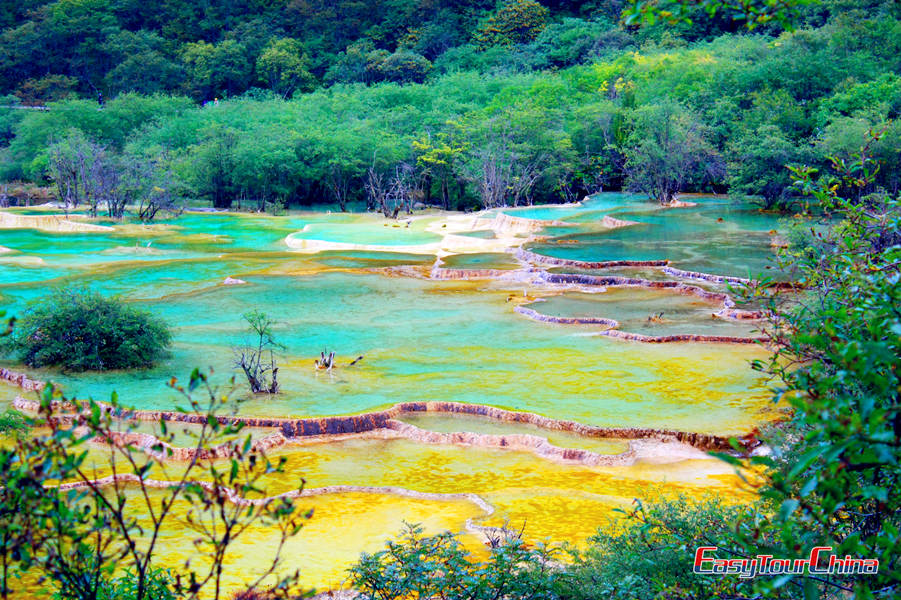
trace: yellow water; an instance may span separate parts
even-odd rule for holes
[[[277,318],[276,337],[286,346],[279,359],[283,394],[253,397],[240,384],[234,392],[243,414],[300,417],[362,413],[409,401],[451,401],[484,404],[601,426],[666,428],[720,434],[747,433],[774,415],[766,383],[749,368],[748,361],[767,356],[761,347],[724,344],[642,344],[597,337],[600,327],[538,323],[514,312],[511,298],[548,293],[521,283],[433,281],[424,278],[434,258],[404,251],[440,239],[440,216],[433,215],[398,229],[376,216],[298,213],[285,217],[188,214],[160,226],[121,225],[110,231],[65,233],[20,229],[0,230],[0,245],[12,249],[0,263],[0,306],[17,315],[53,287],[72,283],[119,295],[171,323],[174,339],[171,356],[152,370],[92,374],[26,369],[7,356],[3,365],[61,383],[70,395],[104,400],[116,389],[123,403],[138,408],[172,410],[184,401],[164,385],[173,376],[185,380],[193,367],[214,367],[214,381],[225,388],[233,370],[231,348],[244,339],[241,314],[256,307]],[[302,499],[301,504],[315,508],[315,517],[285,552],[285,569],[301,568],[303,583],[321,588],[340,584],[359,551],[374,550],[401,530],[402,520],[426,523],[430,531],[461,531],[468,517],[484,524],[524,526],[527,539],[579,543],[607,522],[613,508],[657,494],[719,495],[736,502],[750,497],[730,468],[714,459],[613,467],[589,467],[554,463],[529,453],[471,447],[424,445],[405,440],[356,440],[274,449],[272,456],[288,458],[288,474],[266,478],[267,493],[287,492],[303,477],[313,489],[332,485],[393,486],[426,493],[476,493],[497,509],[490,517],[466,500],[421,500],[380,493],[341,493]],[[579,207],[528,209],[518,215],[564,219],[577,225],[546,234],[566,237],[533,245],[536,250],[580,260],[675,258],[675,266],[743,276],[766,260],[774,219],[714,204],[662,214],[633,197],[610,194]],[[711,304],[661,292],[618,290],[605,295],[566,294],[561,299],[532,305],[539,312],[609,316],[642,325],[651,312],[670,311],[680,333],[751,330],[749,326],[710,322]],[[426,430],[540,434],[555,445],[612,454],[624,451],[626,444],[455,415],[415,415],[402,418]],[[253,528],[229,556],[228,586],[237,586],[262,566],[275,534],[264,528]],[[164,566],[177,567],[191,554],[190,531],[176,526],[163,538]],[[284,240],[292,233],[305,240],[354,245],[358,249],[307,254],[293,253]],[[513,260],[480,251],[450,259],[450,264],[467,267],[514,266]],[[323,349],[336,350],[340,366],[362,354],[365,359],[354,367],[341,366],[330,374],[314,371],[312,361]],[[596,223],[605,213],[648,223],[640,228],[608,231]],[[89,460],[100,475],[110,472],[104,450],[93,448]],[[0,383],[0,410],[9,405],[19,390]],[[192,436],[176,425],[175,444],[190,445]],[[180,466],[172,464],[150,476],[171,478]],[[247,285],[221,286],[227,276],[243,279]],[[467,533],[466,542],[477,549],[479,538]],[[260,438],[271,430],[259,429],[246,432]]]

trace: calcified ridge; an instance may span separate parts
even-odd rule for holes
[[[739,343],[750,344],[766,342],[768,338],[762,337],[749,337],[689,334],[676,334],[660,336],[651,336],[612,329],[602,331],[596,334],[614,338],[647,343],[697,342]]]
[[[536,321],[561,324],[591,324],[604,325],[610,328],[615,328],[619,327],[619,322],[615,320],[601,317],[564,317],[548,315],[542,313],[523,305],[514,307],[514,311]]]
[[[660,268],[664,273],[678,277],[703,280],[715,283],[750,283],[747,279],[714,275],[671,268],[668,261],[638,261],[624,260],[600,262],[577,261],[544,256],[519,247],[512,255],[522,264],[522,268],[506,270],[492,269],[451,269],[443,267],[443,261],[438,257],[431,270],[430,278],[440,280],[469,280],[488,279],[502,281],[512,281],[566,289],[594,289],[612,287],[640,287],[652,289],[663,289],[681,294],[692,295],[706,301],[722,303],[721,309],[712,313],[713,317],[728,320],[760,320],[766,317],[766,312],[738,309],[728,293],[710,291],[698,286],[672,280],[658,281],[624,276],[552,273],[534,266],[535,263],[551,266],[566,266],[595,270],[627,267],[638,268]],[[692,335],[649,336],[624,332],[614,332],[620,325],[617,321],[604,317],[572,318],[549,316],[521,305],[514,308],[515,312],[537,321],[561,324],[595,324],[607,326],[611,331],[608,336],[639,342],[660,343],[692,341],[696,342],[751,343],[766,340],[762,337],[750,338],[734,336]]]
[[[702,300],[721,303],[723,307],[712,315],[718,318],[736,320],[759,320],[766,317],[766,313],[759,311],[751,311],[735,308],[735,303],[729,294],[722,292],[713,292],[697,286],[677,281],[654,281],[645,279],[610,275],[593,275],[540,272],[539,276],[542,281],[564,287],[589,288],[628,287],[639,287],[665,290],[684,295],[692,295]]]
[[[303,446],[354,439],[405,439],[424,444],[465,446],[529,452],[541,458],[561,463],[589,466],[629,466],[640,460],[659,462],[707,457],[702,451],[690,445],[669,437],[638,439],[630,440],[627,449],[617,454],[600,454],[585,449],[565,448],[553,445],[544,437],[528,434],[483,434],[468,432],[441,433],[422,429],[408,423],[394,419],[388,419],[384,427],[352,433],[287,437],[279,431],[253,441],[251,446],[253,450],[264,451],[285,446]],[[120,447],[131,446],[159,460],[189,461],[196,458],[203,459],[227,458],[233,453],[233,445],[226,443],[205,450],[192,447],[175,447],[150,433],[127,432],[109,432],[105,439],[93,440],[99,444],[110,444]],[[21,400],[16,406],[23,410],[35,408],[34,404]]]
[[[496,508],[479,495],[472,493],[440,493],[422,492],[394,486],[372,486],[336,485],[318,488],[299,489],[268,497],[248,498],[242,496],[234,489],[220,486],[217,490],[210,482],[194,481],[190,483],[199,485],[209,492],[217,491],[230,502],[239,506],[262,506],[281,499],[299,499],[324,495],[347,493],[387,494],[420,500],[439,501],[457,501],[462,500],[470,502],[477,506],[483,513],[480,518],[484,519],[494,514]],[[142,484],[148,488],[159,489],[169,489],[179,484],[171,481],[148,479],[141,480],[137,475],[125,473],[84,481],[64,483],[57,487],[62,490],[79,489],[90,487],[107,487],[120,483]],[[501,528],[485,526],[475,524],[472,517],[465,521],[465,529],[471,533],[480,534],[487,537],[492,534],[503,532]]]
[[[541,264],[549,266],[563,266],[588,269],[603,269],[623,267],[664,267],[669,264],[670,260],[652,260],[648,261],[630,260],[618,260],[612,261],[592,262],[564,259],[543,255],[526,250],[520,247],[514,252],[514,256],[522,261]]]
[[[767,315],[761,311],[751,311],[735,308],[735,303],[727,293],[710,291],[697,286],[677,281],[657,281],[612,275],[564,274],[525,269],[503,272],[499,279],[524,281],[530,278],[535,283],[567,289],[605,289],[611,287],[641,287],[651,289],[661,289],[685,295],[692,295],[706,301],[721,303],[722,307],[711,314],[716,318],[727,320],[761,320]],[[608,330],[598,333],[615,338],[648,343],[693,342],[748,343],[767,341],[765,337],[748,337],[688,334],[659,336],[651,336],[620,331],[618,321],[604,317],[563,317],[544,314],[527,306],[529,302],[514,307],[515,312],[536,321],[558,324],[604,325]],[[469,279],[465,270],[443,270],[438,263],[432,270],[433,278],[448,279]],[[478,270],[475,278],[491,277],[491,272]],[[436,272],[443,272],[436,278]]]
[[[600,427],[550,418],[533,413],[512,411],[484,405],[449,402],[405,402],[385,410],[357,415],[308,418],[221,416],[217,418],[221,424],[240,424],[246,427],[277,429],[287,442],[300,443],[302,438],[315,438],[322,441],[333,440],[338,436],[365,434],[372,436],[400,436],[426,443],[476,445],[489,447],[531,449],[542,456],[587,464],[605,464],[609,460],[629,460],[629,450],[621,455],[600,455],[586,450],[558,448],[549,444],[545,438],[523,434],[496,435],[461,433],[445,434],[422,430],[398,420],[402,415],[427,412],[475,415],[503,422],[529,424],[544,429],[570,432],[586,437],[631,440],[649,439],[664,442],[680,442],[701,450],[730,449],[729,439],[722,436],[665,429]],[[203,425],[206,421],[205,415],[167,411],[132,410],[118,409],[104,403],[97,403],[108,413],[123,420],[180,422]],[[12,405],[19,410],[35,412],[40,408],[39,402],[17,397]],[[748,449],[759,445],[756,436],[752,433],[741,437],[738,441]],[[272,447],[283,444],[276,438],[264,438],[257,443],[265,443]],[[75,418],[75,412],[61,412],[60,418]],[[153,439],[135,437],[134,442],[144,440],[152,445]],[[70,405],[57,407],[65,411]],[[379,430],[391,430],[393,435]]]

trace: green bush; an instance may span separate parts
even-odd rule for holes
[[[9,409],[0,415],[0,434],[7,434],[27,431],[29,427],[25,416],[17,411]]]
[[[692,570],[695,548],[709,540],[725,544],[724,540],[728,539],[730,524],[751,510],[743,506],[727,506],[717,499],[697,501],[681,497],[674,500],[665,500],[643,504],[636,501],[636,508],[627,512],[626,519],[603,527],[589,540],[585,551],[573,551],[573,563],[568,569],[565,597],[570,600],[588,600],[598,598],[614,600],[652,600],[660,598],[690,598],[694,600],[709,598],[744,598],[752,587],[747,580],[709,575],[695,575]]]
[[[134,572],[130,570],[117,577],[108,577],[98,589],[97,600],[138,600],[138,579]],[[142,592],[143,598],[158,600],[175,600],[177,596],[174,590],[175,582],[171,572],[161,569],[151,568],[147,574],[145,583],[146,587]],[[53,596],[53,600],[81,600],[82,595],[63,589],[58,589]],[[87,572],[85,576],[90,576]]]
[[[439,598],[446,600],[485,600],[503,598],[523,600],[549,600],[558,598],[557,587],[564,571],[552,563],[553,551],[543,547],[531,548],[516,536],[500,534],[492,542],[489,557],[483,561],[476,560],[453,534],[445,533],[430,537],[422,537],[422,526],[409,525],[398,541],[389,541],[386,550],[372,554],[364,553],[357,564],[350,569],[350,582],[364,600],[411,600]]]
[[[18,323],[12,337],[12,346],[24,363],[33,367],[56,366],[73,371],[119,369],[149,367],[166,354],[171,338],[167,325],[146,312],[129,306],[119,299],[105,298],[98,293],[82,289],[66,289],[57,291],[29,307]]]

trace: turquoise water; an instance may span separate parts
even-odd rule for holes
[[[405,247],[439,241],[440,216],[421,216],[407,228],[371,215],[303,212],[287,216],[191,214],[154,226],[126,225],[111,231],[63,234],[26,230],[0,230],[0,244],[14,251],[0,255],[0,307],[17,315],[55,286],[82,285],[108,295],[117,295],[169,322],[174,340],[170,356],[152,369],[124,372],[80,373],[25,369],[8,355],[1,364],[62,385],[69,396],[106,400],[115,389],[122,403],[139,408],[172,410],[186,401],[164,384],[173,376],[185,381],[194,367],[213,370],[212,381],[237,401],[243,414],[298,417],[360,413],[412,400],[480,403],[602,426],[667,428],[722,434],[747,432],[774,415],[766,382],[748,367],[749,360],[767,356],[760,347],[732,344],[643,344],[595,336],[601,327],[558,325],[533,321],[513,311],[519,299],[548,293],[548,289],[498,281],[434,281],[426,278],[435,256],[405,252]],[[526,452],[381,440],[353,440],[279,449],[274,453],[289,458],[290,478],[270,482],[276,492],[305,476],[312,485],[391,485],[424,491],[477,493],[498,508],[488,523],[527,522],[527,538],[580,543],[619,506],[662,486],[665,492],[743,497],[730,465],[703,459],[602,468],[557,464]],[[697,208],[663,211],[634,196],[606,193],[579,206],[525,208],[510,212],[528,218],[557,219],[576,224],[544,232],[561,237],[533,244],[534,251],[583,260],[672,258],[678,267],[739,275],[757,269],[769,254],[770,218],[712,200]],[[433,530],[460,529],[466,518],[483,516],[468,501],[414,501],[389,494],[330,495],[304,501],[318,511],[287,558],[286,567],[301,567],[307,584],[340,585],[344,570],[363,549],[375,550],[406,521],[431,523]],[[715,321],[708,316],[720,307],[691,297],[634,287],[600,294],[567,293],[530,305],[540,312],[570,316],[604,316],[621,320],[626,331],[744,334],[753,326]],[[243,313],[262,309],[276,320],[275,337],[285,346],[278,356],[282,394],[251,395],[234,368],[233,350],[247,341]],[[409,416],[409,422],[435,430],[541,434],[557,445],[613,453],[626,449],[623,441],[592,439],[526,426],[442,414]],[[338,243],[389,246],[392,251],[330,251],[308,254],[292,252],[284,240],[289,234]],[[481,252],[446,256],[445,266],[453,268],[518,268],[510,253]],[[232,558],[243,573],[274,541],[262,528],[246,538],[243,551]],[[322,350],[336,351],[339,365],[331,373],[316,371],[312,363]],[[644,222],[641,226],[609,231],[599,224],[605,214]],[[0,410],[21,391],[0,383]],[[613,272],[661,279],[660,270],[626,269]],[[180,558],[190,549],[175,535],[167,551]],[[192,436],[179,428],[175,442],[189,445]],[[648,315],[663,312],[663,323],[648,324]],[[226,276],[246,281],[243,285],[222,285]]]
[[[544,232],[553,239],[528,245],[530,250],[553,257],[585,261],[638,260],[672,260],[673,266],[683,269],[731,276],[756,277],[765,272],[773,257],[771,245],[772,234],[780,229],[779,218],[725,198],[692,198],[698,205],[694,207],[662,208],[639,196],[619,194],[597,196],[580,207],[504,209],[509,214],[530,218],[557,219],[573,223],[576,227],[547,227]],[[639,224],[607,231],[599,226],[604,215]]]
[[[442,267],[457,269],[494,269],[505,270],[522,268],[522,265],[508,253],[474,253],[468,254],[450,255],[442,258]]]
[[[706,346],[650,347],[599,338],[579,337],[572,328],[535,323],[513,312],[501,291],[474,292],[473,285],[335,272],[301,277],[239,274],[249,285],[204,287],[195,282],[199,290],[139,303],[172,324],[176,341],[171,359],[151,371],[123,373],[81,374],[40,373],[61,383],[74,395],[104,399],[115,389],[125,400],[142,408],[171,409],[177,399],[161,385],[171,376],[186,376],[191,366],[213,367],[223,378],[232,371],[232,347],[243,343],[242,313],[256,306],[278,319],[277,336],[286,347],[281,372],[284,393],[276,397],[252,397],[242,409],[249,414],[308,416],[362,412],[409,400],[444,400],[491,404],[601,425],[646,426],[732,432],[747,429],[760,419],[761,396],[747,393],[758,380],[746,366],[747,350]],[[335,350],[342,362],[364,354],[361,365],[336,371],[331,376],[313,370],[313,359],[324,349]],[[717,360],[724,371],[711,375],[707,367],[710,360]]]
[[[276,397],[249,397],[242,411],[251,414],[306,416],[364,412],[407,400],[445,400],[492,404],[602,425],[649,426],[721,432],[745,431],[756,425],[767,405],[760,381],[746,366],[757,350],[727,346],[686,345],[651,347],[584,335],[584,328],[535,323],[515,313],[508,297],[522,294],[524,285],[431,281],[381,270],[405,264],[427,270],[431,258],[399,252],[348,251],[301,254],[289,252],[283,238],[312,223],[341,241],[372,243],[409,235],[416,243],[437,237],[424,230],[436,217],[417,220],[410,229],[383,226],[384,220],[363,215],[303,213],[282,217],[190,213],[156,227],[129,226],[110,232],[58,234],[24,230],[0,230],[0,244],[14,249],[13,257],[30,256],[44,261],[33,268],[0,262],[0,293],[7,311],[18,313],[52,287],[76,283],[133,301],[171,323],[175,341],[170,358],[152,370],[126,373],[73,374],[44,371],[37,374],[61,382],[71,394],[105,399],[115,388],[126,402],[144,408],[172,409],[176,400],[162,384],[172,376],[186,377],[192,367],[213,367],[224,386],[233,372],[232,349],[243,341],[243,313],[260,308],[278,320],[278,337],[285,346],[281,372],[284,393]],[[594,211],[629,207],[620,217],[640,218],[654,225],[574,236],[579,245],[536,247],[546,252],[596,260],[599,248],[619,248],[618,257],[640,258],[650,243],[663,255],[701,252],[685,239],[707,239],[704,228],[718,226],[753,247],[755,239],[713,218],[721,213],[741,218],[760,230],[767,219],[711,201],[697,208],[661,211],[626,195],[604,195],[579,207],[527,208],[514,213],[574,220]],[[750,327],[708,320],[714,307],[689,297],[637,290],[581,299],[570,295],[534,305],[536,309],[623,319],[625,330],[690,333],[747,331]],[[445,266],[465,268],[514,268],[518,264],[504,253],[447,256]],[[360,365],[326,374],[313,371],[312,360],[324,349],[336,351],[343,362],[364,355]],[[663,311],[670,323],[648,326],[647,314]],[[248,285],[222,286],[225,277],[245,279]],[[711,376],[708,366],[714,360],[722,370]],[[654,242],[641,241],[649,231],[657,231]]]
[[[682,334],[691,334],[751,337],[757,332],[758,324],[714,318],[713,314],[722,308],[722,304],[709,302],[690,295],[680,295],[658,290],[627,287],[621,288],[610,287],[606,292],[593,294],[571,293],[551,297],[542,302],[537,302],[528,306],[543,314],[565,317],[602,317],[614,319],[620,323],[620,330],[654,336],[662,336]]]
[[[397,246],[408,246],[434,243],[441,240],[440,236],[423,230],[418,226],[409,226],[393,221],[384,224],[380,227],[372,227],[370,223],[320,224],[312,224],[294,236],[298,238],[324,241],[350,243],[364,245]]]

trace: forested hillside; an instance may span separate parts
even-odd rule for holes
[[[870,128],[887,129],[872,150],[883,165],[876,185],[898,191],[901,126],[893,122],[901,108],[901,8],[890,0],[830,0],[803,6],[790,32],[774,21],[749,30],[741,19],[721,10],[715,18],[637,27],[622,24],[623,2],[477,1],[280,2],[139,3],[125,0],[59,0],[55,2],[3,2],[0,53],[0,93],[8,94],[0,111],[0,178],[56,185],[61,197],[76,187],[88,195],[97,182],[66,180],[65,164],[88,160],[143,182],[121,193],[136,197],[152,187],[222,207],[298,204],[366,202],[369,208],[385,208],[385,197],[455,208],[572,200],[603,189],[634,189],[667,203],[679,192],[710,191],[755,195],[767,208],[790,208],[795,201],[786,164],[824,165],[827,155],[847,156]],[[49,110],[25,110],[28,105],[49,106]]]

